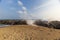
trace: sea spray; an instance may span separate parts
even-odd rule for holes
[[[36,26],[38,26],[34,24],[35,20],[29,19],[31,20],[26,20],[26,21],[28,25]]]

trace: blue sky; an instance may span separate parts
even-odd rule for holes
[[[1,0],[0,5],[0,19],[43,19],[44,20],[49,19],[47,20],[55,19],[53,20],[58,19],[59,21],[60,17],[59,14],[60,16],[60,10],[59,12],[60,8],[60,0]]]
[[[35,18],[30,15],[35,13],[33,13],[34,11],[33,12],[34,9],[33,8],[38,6],[44,3],[46,1],[44,0],[1,0],[0,5],[0,19],[23,19],[28,17],[29,18],[33,19]],[[18,3],[18,2],[22,3],[22,5]],[[23,11],[26,13],[28,14],[24,14]],[[26,10],[23,9],[25,8]],[[24,8],[22,8],[23,6]]]
[[[26,15],[22,13],[22,14],[18,13],[18,11],[23,11],[24,9],[23,10],[21,5],[19,5],[18,1],[20,1],[27,10],[24,10],[28,12],[27,14],[30,15],[31,12],[32,12],[32,8],[34,8],[34,7],[39,5],[42,4],[43,1],[40,0],[1,0],[1,2],[0,2],[0,19],[21,19],[21,18],[24,19],[24,17],[27,18],[25,17]],[[29,19],[31,16],[29,17],[27,16]],[[23,16],[25,16],[23,17]]]

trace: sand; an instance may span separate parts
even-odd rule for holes
[[[58,29],[48,28],[40,26],[38,27],[27,25],[17,25],[13,26],[9,26],[1,28],[0,29],[0,40],[60,40],[60,30]]]

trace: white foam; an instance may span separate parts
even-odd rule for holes
[[[36,26],[38,26],[34,24],[35,20],[26,20],[26,21],[28,25]]]

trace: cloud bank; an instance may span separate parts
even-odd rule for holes
[[[43,4],[38,6],[32,9],[36,10],[33,12],[37,14],[33,14],[36,15],[36,17],[40,18],[39,17],[44,20],[60,20],[60,15],[59,17],[60,13],[60,1],[58,0],[48,0],[48,2],[44,3]],[[37,16],[37,15],[38,15],[39,16]]]

